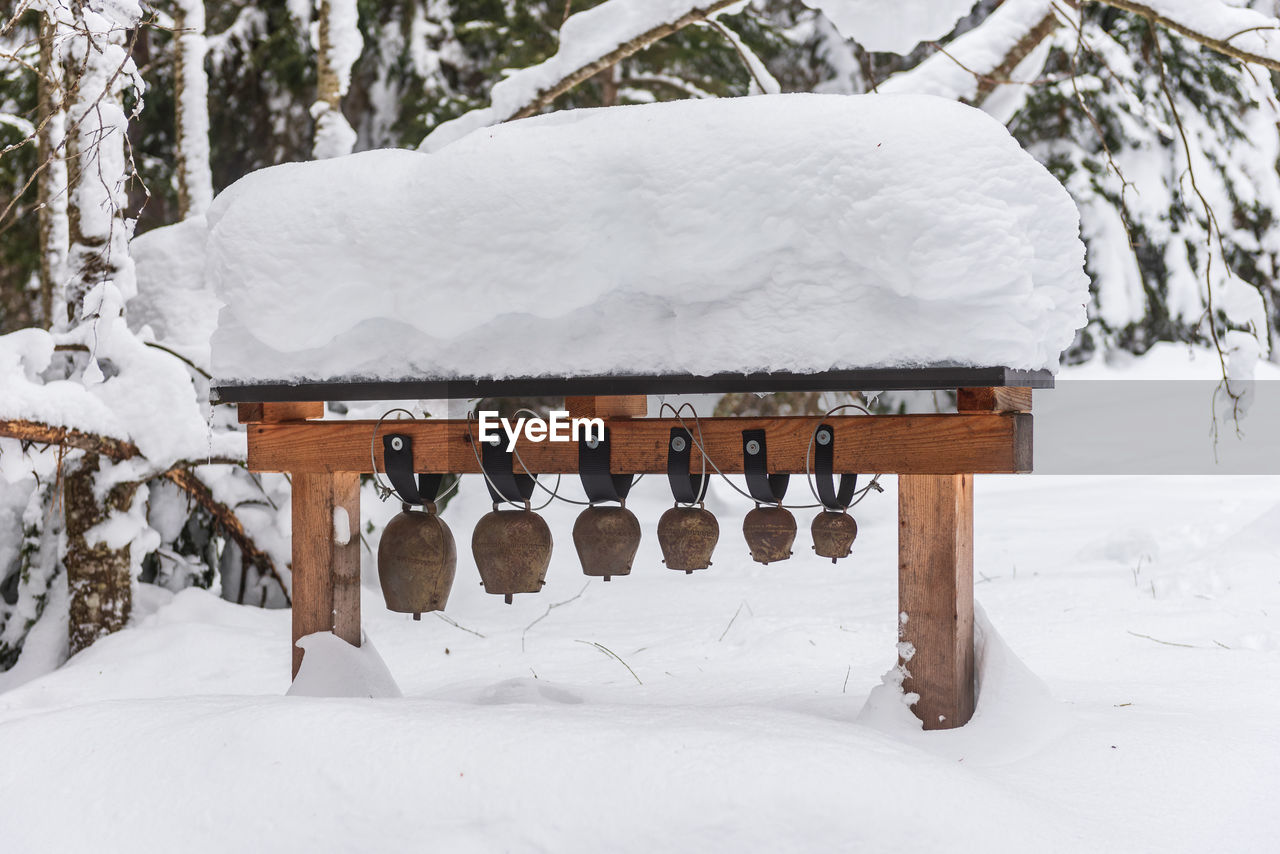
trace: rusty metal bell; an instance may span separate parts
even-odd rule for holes
[[[602,577],[607,582],[615,575],[624,576],[629,574],[641,539],[641,529],[638,520],[632,512],[623,506],[590,506],[576,518],[573,530],[574,543],[585,575],[591,577]]]
[[[845,512],[834,512],[823,510],[816,515],[811,525],[811,531],[814,551],[820,556],[831,559],[834,564],[839,559],[849,555],[857,535],[857,524],[853,517]]]
[[[714,515],[700,506],[694,507],[678,505],[666,511],[660,518],[657,531],[664,564],[669,568],[690,574],[695,570],[704,569],[710,566],[712,553],[718,541],[719,527]]]
[[[419,620],[422,612],[439,611],[445,608],[456,572],[456,548],[454,538],[448,526],[433,512],[405,509],[388,523],[380,541],[377,558],[379,578],[387,609],[396,612],[413,614]]]
[[[797,525],[793,514],[787,509],[774,505],[756,506],[744,519],[743,532],[753,559],[758,563],[767,564],[788,559],[792,553],[792,548],[797,530]]]
[[[487,593],[503,595],[507,603],[511,604],[513,593],[538,593],[544,585],[553,547],[551,531],[542,517],[529,509],[499,510],[495,509],[479,520],[473,532],[472,553]]]

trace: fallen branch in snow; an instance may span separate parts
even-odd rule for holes
[[[1133,636],[1149,640],[1164,645],[1185,648],[1193,648],[1191,649],[1202,648],[1191,644],[1180,643],[1162,640],[1151,636],[1127,630],[1127,633]]]
[[[526,627],[522,633],[522,652],[525,652],[525,637],[530,629],[543,619],[550,615],[551,611],[556,608],[574,601],[580,598],[590,584],[590,580],[584,584],[582,589],[574,596],[561,602],[550,604],[545,612]]]
[[[438,618],[454,627],[483,639],[486,637],[484,634],[461,625],[441,611],[436,611],[435,614]]]
[[[216,499],[207,485],[199,478],[194,469],[202,465],[242,465],[243,461],[226,458],[210,458],[206,460],[180,461],[170,468],[151,476],[168,480],[181,489],[212,516],[217,524],[240,549],[245,560],[276,580],[283,592],[287,603],[291,604],[289,589],[270,555],[258,547],[232,509]],[[76,449],[106,457],[118,462],[141,457],[139,449],[130,441],[38,422],[0,418],[0,437],[13,438],[23,442]]]
[[[576,642],[593,646],[600,651],[616,660],[624,666],[637,682],[638,684],[643,685],[643,683],[630,666],[619,656],[611,650],[599,643],[592,641],[576,640]]]
[[[749,613],[753,613],[744,599],[718,639],[718,642],[722,641],[734,623],[744,607],[746,607]]]

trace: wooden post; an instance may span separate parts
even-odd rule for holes
[[[360,607],[359,474],[343,472],[330,474],[296,473],[292,476],[292,601],[293,676],[297,675],[304,651],[296,646],[297,639],[314,632],[331,631],[353,645],[360,646]],[[340,543],[336,539],[335,512],[346,511],[348,542]]]
[[[973,604],[973,476],[968,474],[944,475],[899,475],[899,636],[904,645],[900,663],[908,673],[903,689],[921,696],[912,709],[927,730],[960,727],[970,720],[975,706]]]

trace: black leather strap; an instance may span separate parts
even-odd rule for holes
[[[516,474],[513,470],[514,453],[502,449],[500,441],[493,444],[480,442],[483,468],[492,501],[496,503],[505,501],[520,504],[526,503],[531,499],[535,486],[535,477],[522,473]]]
[[[769,475],[767,471],[767,454],[766,433],[763,429],[742,431],[743,445],[744,471],[749,491],[753,498],[761,503],[780,504],[787,490],[790,475],[785,473]]]
[[[624,474],[616,475],[611,473],[611,450],[609,429],[605,426],[602,439],[593,442],[588,439],[594,435],[588,429],[579,440],[579,467],[580,477],[589,502],[622,501],[626,498],[632,483],[632,476]]]
[[[687,429],[677,427],[671,429],[668,445],[668,457],[667,472],[670,486],[675,500],[683,504],[696,504],[704,500],[710,476],[701,474],[693,475],[690,471],[690,463],[694,446],[691,435]]]
[[[383,437],[384,453],[384,469],[397,495],[404,504],[423,506],[436,500],[443,478],[442,474],[418,474],[415,483],[412,438],[405,434],[390,434]]]
[[[835,484],[833,469],[834,459],[835,432],[830,424],[820,424],[815,434],[814,449],[814,472],[819,500],[827,510],[842,511],[848,508],[856,491],[857,474],[840,474],[838,489]]]

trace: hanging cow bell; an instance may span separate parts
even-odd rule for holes
[[[758,563],[767,564],[788,559],[791,555],[797,528],[795,519],[791,512],[781,506],[789,481],[789,475],[785,473],[768,474],[766,433],[763,429],[743,430],[744,476],[751,496],[757,501],[757,506],[746,515],[743,525],[743,532],[753,559]]]
[[[472,552],[486,592],[503,596],[509,605],[514,593],[538,593],[544,585],[553,547],[551,531],[542,517],[527,508],[512,510],[500,510],[496,508],[481,518],[473,532]]]
[[[379,578],[387,608],[393,612],[412,613],[417,620],[423,612],[444,610],[456,572],[456,544],[450,529],[438,516],[435,502],[442,480],[442,474],[414,474],[412,436],[394,433],[383,437],[384,467],[393,487],[389,489],[378,483],[383,498],[398,495],[402,502],[402,512],[392,519],[385,528],[379,546],[377,558]],[[422,506],[423,510],[413,510],[414,505]]]
[[[834,512],[823,510],[816,515],[811,525],[811,532],[814,550],[819,556],[831,559],[833,563],[849,555],[857,535],[857,524],[853,517],[845,512]]]
[[[708,568],[711,564],[711,556],[718,541],[719,527],[714,515],[700,506],[692,507],[678,505],[664,512],[659,521],[657,532],[664,563],[668,568],[690,574],[695,570]]]
[[[632,483],[632,476],[627,474],[613,474],[611,470],[611,438],[609,428],[603,427],[598,435],[592,435],[589,429],[579,440],[579,468],[580,478],[590,506],[579,515],[574,524],[573,539],[585,576],[601,577],[608,582],[615,575],[624,576],[629,574],[641,539],[641,528],[634,514],[624,506]],[[603,506],[597,502],[618,502],[619,506]]]
[[[823,423],[816,428],[813,437],[815,491],[823,508],[814,519],[811,525],[813,548],[818,555],[836,561],[850,554],[857,532],[857,524],[847,511],[856,493],[857,473],[841,473],[837,483],[834,472],[835,431],[830,424]]]
[[[632,512],[623,506],[591,506],[582,512],[576,519],[573,530],[574,543],[585,575],[591,577],[601,577],[608,582],[612,576],[624,576],[629,574],[641,539],[641,529],[638,520]]]
[[[408,506],[388,523],[380,541],[377,558],[379,578],[387,608],[393,612],[412,613],[418,620],[423,612],[440,611],[445,608],[456,572],[456,548],[454,538],[448,526],[436,515],[434,505],[429,503],[426,510],[413,510]]]
[[[753,558],[757,563],[767,564],[788,559],[792,554],[792,548],[797,530],[797,525],[793,514],[784,507],[775,506],[758,506],[749,512],[744,519],[743,532]]]
[[[657,532],[664,563],[668,568],[690,574],[694,571],[708,568],[711,564],[711,557],[719,538],[719,525],[714,515],[702,505],[710,480],[704,473],[695,475],[690,472],[694,443],[692,435],[685,427],[671,428],[668,446],[668,479],[676,504],[660,517]]]

